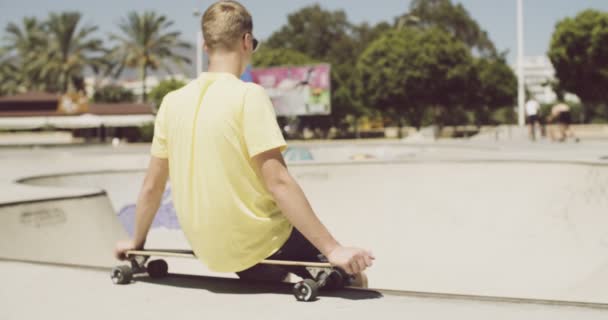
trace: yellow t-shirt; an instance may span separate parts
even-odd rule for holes
[[[267,94],[261,86],[251,83],[246,83],[229,73],[204,73],[184,87],[170,93],[164,98],[156,118],[151,154],[159,158],[168,158],[173,201],[181,227],[198,258],[214,271],[223,272],[237,272],[251,267],[274,253],[285,243],[291,232],[292,226],[280,211],[275,202],[252,167],[251,157],[274,148],[285,148],[286,144],[276,120],[274,108]]]

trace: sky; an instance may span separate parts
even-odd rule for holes
[[[0,0],[0,35],[5,36],[4,28],[10,22],[20,22],[24,16],[46,17],[52,11],[76,10],[83,13],[85,23],[99,26],[100,37],[116,30],[116,25],[127,12],[134,10],[153,10],[166,15],[175,22],[174,28],[183,33],[183,38],[194,43],[199,23],[192,13],[196,10],[204,11],[212,1],[206,0],[16,0]],[[393,21],[394,17],[407,11],[410,4],[410,0],[377,0],[373,1],[351,0],[325,0],[321,1],[307,0],[241,0],[254,17],[254,32],[258,38],[263,40],[287,22],[287,15],[303,7],[320,2],[324,8],[333,10],[340,9],[345,11],[350,21],[357,23],[363,22],[376,23],[383,21]],[[526,56],[542,55],[547,52],[551,36],[556,23],[561,19],[574,16],[579,12],[589,8],[608,11],[608,0],[524,0],[525,39],[524,50]],[[509,51],[508,62],[514,62],[516,50],[516,0],[452,0],[463,4],[469,12],[489,34],[499,51]]]

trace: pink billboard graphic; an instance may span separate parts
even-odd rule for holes
[[[264,87],[269,95],[273,103],[278,116],[326,115],[331,113],[330,73],[331,67],[327,64],[318,64],[320,65],[275,67],[270,68],[252,69],[251,74],[254,82]]]

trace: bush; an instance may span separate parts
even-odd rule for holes
[[[138,128],[139,137],[138,137],[141,142],[150,142],[153,140],[154,130],[154,125],[153,123],[149,123],[144,125],[143,125]]]
[[[153,102],[158,109],[165,95],[172,91],[179,89],[185,85],[186,83],[182,81],[174,79],[169,79],[171,80],[166,80],[162,81],[154,88],[150,92],[148,96],[151,102]]]
[[[135,102],[135,97],[132,91],[129,90],[117,85],[109,85],[103,87],[96,90],[93,96],[93,100],[96,102],[107,103]]]
[[[504,108],[500,108],[493,113],[492,118],[493,122],[499,124],[516,124],[517,122],[517,115],[514,108],[512,107],[502,107]]]

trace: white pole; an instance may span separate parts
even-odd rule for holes
[[[203,48],[204,44],[204,40],[203,33],[201,27],[201,23],[202,15],[199,10],[195,8],[193,12],[194,17],[196,17],[198,22],[197,24],[196,47],[196,73],[197,71],[196,78],[203,72],[204,65],[204,60],[203,58],[204,52]]]
[[[196,46],[197,46],[196,51],[197,56],[196,57],[196,62],[197,78],[203,71],[203,37],[202,32],[200,29],[197,33],[197,37]]]
[[[523,65],[524,55],[524,33],[523,0],[517,0],[517,53],[517,65],[518,87],[518,126],[525,126],[525,116],[524,112],[525,96],[525,81]]]

